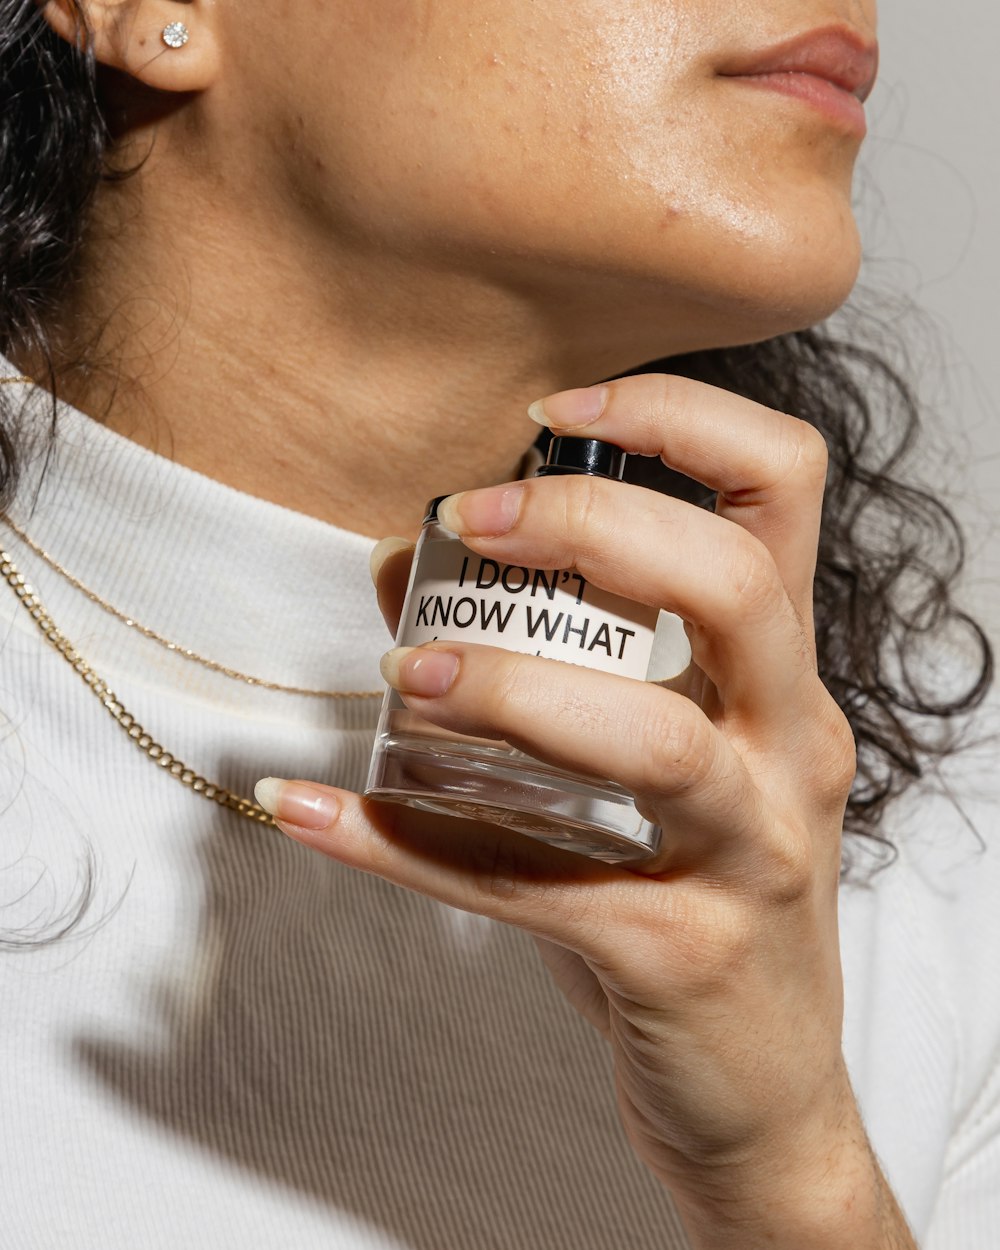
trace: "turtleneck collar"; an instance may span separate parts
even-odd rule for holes
[[[106,600],[173,641],[234,668],[283,683],[333,689],[374,691],[382,687],[376,661],[392,641],[377,609],[368,570],[371,539],[243,493],[144,448],[60,401],[53,444],[41,434],[51,426],[51,396],[39,386],[7,383],[9,399],[23,403],[21,426],[31,450],[9,516],[73,575]],[[147,678],[156,671],[160,649],[101,611],[50,569],[8,530],[3,540],[61,628],[90,660],[135,670],[126,654],[143,655],[137,663]],[[4,377],[17,373],[0,357]]]

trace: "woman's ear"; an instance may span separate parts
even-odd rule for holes
[[[66,41],[85,48],[90,42],[97,61],[124,73],[151,88],[172,92],[202,92],[215,82],[219,68],[218,32],[214,18],[215,7],[211,0],[43,0],[42,13],[51,28]],[[187,40],[175,47],[167,39],[177,42],[176,26],[179,22],[187,32]],[[81,14],[87,27],[81,26]]]

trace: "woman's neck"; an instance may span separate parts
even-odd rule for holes
[[[103,323],[105,331],[80,368],[57,368],[59,396],[139,444],[237,489],[364,534],[414,533],[428,497],[513,477],[538,430],[526,416],[527,403],[559,385],[556,371],[526,360],[498,340],[476,345],[456,333],[451,342],[420,332],[428,327],[415,319],[414,333],[321,318],[303,290],[282,300],[274,282],[261,282],[256,263],[232,283],[201,270],[192,281],[188,307],[181,311],[170,283],[145,282],[142,297],[124,295],[110,315],[105,301],[79,300],[74,310],[65,309],[56,342],[86,342],[83,327]],[[37,378],[37,362],[23,359],[15,363]]]
[[[463,267],[446,254],[417,260],[370,241],[339,241],[327,230],[294,227],[260,207],[204,212],[204,189],[185,193],[182,175],[163,183],[147,165],[140,194],[129,182],[103,187],[91,213],[78,281],[58,312],[54,333],[58,359],[71,361],[88,342],[84,367],[56,366],[61,397],[126,437],[237,489],[371,536],[414,533],[428,497],[512,478],[538,430],[525,415],[529,402],[562,387],[582,385],[640,363],[643,358],[612,299],[603,325],[595,324],[593,293],[544,290],[534,280],[484,274],[476,263]],[[34,376],[37,363],[23,358],[15,363]]]

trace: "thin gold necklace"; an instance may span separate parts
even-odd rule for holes
[[[353,700],[380,697],[382,691],[344,691],[306,688],[275,682],[248,674],[201,655],[193,650],[170,640],[151,628],[140,623],[133,617],[105,600],[66,569],[5,514],[0,519],[33,551],[56,572],[98,606],[130,628],[171,652],[213,671],[252,686],[307,697]],[[0,376],[0,384],[22,384],[34,385],[33,379],[25,375]]]
[[[162,769],[201,796],[256,822],[274,825],[273,818],[258,804],[202,777],[154,740],[117,698],[106,682],[96,674],[72,644],[58,629],[31,586],[27,583],[8,553],[0,547],[0,574],[11,587],[45,638],[74,669],[132,741]]]
[[[47,641],[72,667],[128,736],[158,767],[203,797],[257,823],[274,826],[273,817],[254,800],[237,794],[217,783],[210,782],[159,744],[124,706],[103,678],[99,677],[51,618],[32,586],[27,583],[8,552],[0,546],[0,575],[8,583]],[[329,691],[313,690],[269,682],[227,667],[171,642],[151,629],[142,625],[104,600],[60,565],[5,515],[2,520],[34,551],[57,572],[94,602],[130,627],[173,652],[213,670],[251,685],[307,696],[352,699],[378,697],[382,692]],[[0,377],[0,383],[34,383],[31,378],[23,376]]]
[[[171,652],[211,670],[249,685],[301,696],[350,700],[374,698],[380,696],[381,691],[346,691],[304,688],[271,681],[250,675],[203,656],[166,638],[106,601],[67,570],[8,517],[2,516],[0,520],[57,573],[101,608],[124,624]]]

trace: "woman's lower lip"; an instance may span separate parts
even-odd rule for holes
[[[832,121],[839,124],[862,139],[867,132],[867,123],[864,105],[855,95],[827,80],[808,73],[795,71],[781,71],[761,74],[733,76],[733,81],[799,98],[810,104]]]

